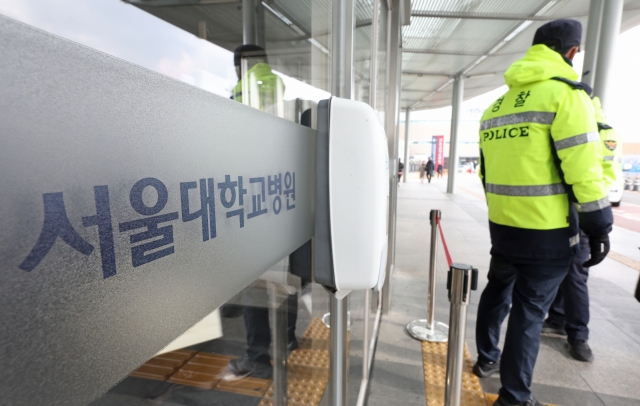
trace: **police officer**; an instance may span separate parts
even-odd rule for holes
[[[539,351],[540,334],[544,318],[579,246],[579,227],[589,236],[590,266],[604,260],[609,249],[608,234],[611,230],[613,219],[602,171],[603,154],[592,102],[576,81],[577,75],[570,62],[579,50],[582,28],[580,22],[562,19],[542,25],[535,33],[533,44],[524,57],[512,65],[504,75],[509,90],[486,110],[481,120],[480,137],[480,173],[487,198],[492,249],[488,283],[481,297],[478,310],[476,333],[478,359],[473,371],[482,378],[500,371],[502,385],[496,405],[540,405],[532,396],[530,390],[535,362]],[[502,356],[498,345],[501,324],[510,311],[509,321]]]
[[[587,235],[581,232],[581,250],[573,259],[568,273],[561,285],[554,301],[549,311],[549,315],[543,324],[542,333],[555,334],[566,336],[570,347],[570,355],[577,360],[585,362],[593,362],[594,356],[588,343],[589,331],[588,326],[590,315],[587,283],[589,268],[582,265],[588,260],[589,252],[589,240]],[[598,97],[594,97],[593,101],[600,138],[603,148],[603,159],[602,163],[605,187],[608,190],[622,178],[622,146],[621,137],[612,127],[608,125]]]
[[[234,51],[234,64],[237,76],[239,81],[233,89],[231,98],[239,102],[274,115],[282,115],[277,111],[282,109],[282,104],[284,100],[284,93],[285,87],[282,79],[272,71],[271,65],[269,65],[265,49],[257,45],[249,44],[245,44],[237,47]]]

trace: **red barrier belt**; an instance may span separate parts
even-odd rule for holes
[[[451,267],[452,263],[452,261],[446,242],[443,232],[442,227],[440,222],[440,218],[436,216],[437,223],[440,233],[441,238],[445,253],[446,257],[449,267]]]

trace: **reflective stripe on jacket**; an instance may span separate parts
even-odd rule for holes
[[[485,111],[480,124],[481,174],[485,188],[489,212],[493,253],[530,258],[568,258],[579,240],[577,213],[580,217],[580,226],[589,235],[600,235],[610,232],[612,220],[607,189],[604,184],[602,169],[603,154],[592,102],[586,93],[551,78],[558,77],[576,80],[577,74],[558,53],[543,45],[535,45],[529,49],[525,57],[513,64],[504,74],[509,90]]]
[[[599,133],[603,148],[603,161],[602,163],[605,186],[607,190],[618,183],[622,177],[622,141],[620,136],[612,127],[608,125],[598,97],[593,97],[594,108],[598,125]]]

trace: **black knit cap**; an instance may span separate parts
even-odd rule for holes
[[[240,62],[242,57],[246,54],[253,56],[266,57],[265,49],[257,45],[249,44],[245,44],[237,47],[234,51],[234,66],[240,66]]]
[[[545,24],[538,28],[534,36],[532,45],[543,44],[554,50],[563,54],[567,52],[571,48],[575,46],[580,46],[582,33],[582,26],[579,21],[568,19],[558,19]]]

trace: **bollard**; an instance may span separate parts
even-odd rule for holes
[[[435,321],[435,300],[436,278],[437,239],[437,219],[441,218],[441,212],[438,210],[431,210],[430,214],[431,236],[429,274],[429,281],[428,304],[427,319],[419,319],[411,321],[406,327],[409,334],[414,338],[421,341],[438,342],[446,342],[448,339],[449,328],[446,324]]]
[[[633,191],[640,191],[640,177],[636,176],[633,187]]]
[[[449,291],[450,309],[448,350],[447,355],[445,398],[444,406],[460,406],[464,353],[467,307],[470,302],[471,291],[477,289],[478,275],[478,270],[466,264],[455,263],[450,266],[447,279],[447,287]]]
[[[628,177],[625,177],[625,181],[624,190],[630,190],[632,189],[632,185],[633,181],[631,177],[630,176],[626,176]]]

